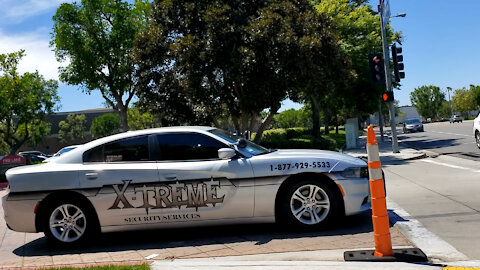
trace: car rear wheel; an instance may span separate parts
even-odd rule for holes
[[[475,134],[476,144],[479,149],[480,147],[480,132],[478,131],[477,130]]]
[[[296,183],[290,186],[285,194],[281,204],[280,212],[284,214],[284,220],[287,224],[303,228],[317,228],[325,226],[333,222],[339,215],[339,204],[331,187],[323,182],[314,180],[305,180]]]
[[[64,247],[75,246],[85,242],[91,236],[94,231],[95,227],[94,223],[88,208],[81,203],[70,200],[65,200],[65,201],[54,203],[49,206],[46,212],[47,214],[44,218],[43,225],[45,236],[50,244]]]

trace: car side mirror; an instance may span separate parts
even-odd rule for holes
[[[247,146],[247,142],[244,138],[240,138],[238,139],[236,144],[238,148],[245,148]]]
[[[236,153],[234,149],[228,148],[222,148],[218,150],[218,157],[225,160],[227,159],[231,159],[236,156]]]

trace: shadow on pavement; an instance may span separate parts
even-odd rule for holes
[[[407,144],[407,145],[416,149],[435,149],[447,147],[460,145],[460,144],[457,139],[444,139],[440,140],[432,139],[421,139],[419,140],[412,140],[404,142],[403,143]]]
[[[273,224],[256,224],[203,227],[196,227],[180,229],[169,229],[136,231],[101,234],[94,242],[90,242],[88,248],[60,249],[49,248],[44,237],[35,240],[15,249],[13,253],[19,256],[29,257],[30,256],[57,255],[104,252],[158,249],[208,245],[237,243],[248,242],[256,242],[255,245],[261,245],[277,239],[286,239],[309,238],[325,236],[331,236],[352,235],[373,232],[371,217],[371,210],[360,214],[342,219],[339,224],[320,231],[307,231],[299,232]]]

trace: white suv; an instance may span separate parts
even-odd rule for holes
[[[474,120],[473,130],[476,142],[477,147],[480,148],[480,112]]]

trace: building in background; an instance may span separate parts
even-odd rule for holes
[[[406,119],[410,119],[415,118],[422,120],[420,121],[424,121],[427,119],[425,119],[419,114],[417,110],[414,106],[406,105],[398,107],[399,111],[398,115],[395,118],[396,124],[400,124],[404,123]],[[376,114],[371,114],[368,120],[367,119],[367,124],[378,125],[378,113],[374,113]],[[384,118],[384,122],[385,124],[385,120]]]
[[[50,130],[50,134],[43,139],[42,142],[37,145],[29,145],[27,144],[23,145],[19,151],[36,150],[49,154],[55,153],[60,149],[66,146],[71,145],[83,144],[92,140],[92,137],[90,133],[90,129],[93,119],[104,114],[108,113],[112,113],[115,111],[111,108],[97,108],[87,110],[67,112],[62,112],[54,113],[45,117],[45,121],[51,125]],[[64,143],[60,142],[59,137],[59,123],[62,121],[66,121],[68,114],[74,114],[79,115],[84,114],[86,119],[85,130],[85,138],[82,140],[75,140],[70,142]]]

